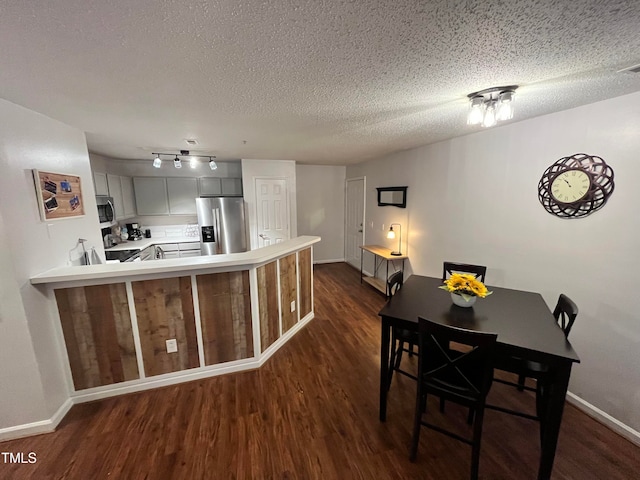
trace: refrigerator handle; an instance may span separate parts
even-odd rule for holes
[[[213,211],[214,228],[215,232],[215,238],[217,239],[216,244],[216,254],[220,254],[222,250],[221,241],[222,241],[220,227],[220,209],[216,207]]]

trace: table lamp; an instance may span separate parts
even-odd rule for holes
[[[397,251],[393,251],[392,250],[391,255],[395,256],[399,256],[402,255],[401,250],[401,225],[397,223],[392,223],[389,230],[387,234],[387,239],[392,239],[396,238],[396,234],[394,230],[394,226],[395,224],[398,228],[398,247]]]

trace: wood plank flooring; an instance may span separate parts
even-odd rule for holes
[[[259,370],[217,377],[150,391],[74,406],[55,433],[0,443],[0,452],[36,452],[36,464],[9,465],[0,461],[0,478],[5,479],[361,479],[466,479],[469,471],[469,447],[431,431],[423,430],[416,464],[408,460],[415,386],[410,379],[395,375],[390,393],[387,422],[378,421],[379,323],[377,313],[384,303],[384,297],[370,286],[359,284],[358,272],[343,264],[316,265],[314,283],[316,317]],[[640,468],[640,449],[568,404],[560,436],[553,479],[637,479]],[[537,423],[488,410],[485,420],[479,477],[486,479],[535,479],[539,452]],[[534,404],[532,395],[495,383],[490,401],[521,407]],[[466,411],[448,404],[444,417],[432,408],[434,420],[453,423],[465,430]]]

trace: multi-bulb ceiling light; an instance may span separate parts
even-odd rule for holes
[[[484,127],[492,127],[499,121],[509,120],[513,117],[515,93],[517,86],[507,86],[503,87],[495,87],[469,94],[470,104],[467,122],[470,126],[480,124]]]
[[[191,155],[188,150],[181,150],[180,154],[156,152],[151,154],[155,156],[153,163],[153,167],[157,168],[161,168],[162,164],[162,160],[161,156],[169,156],[174,157],[174,167],[178,169],[182,167],[182,162],[180,157],[188,157],[190,168],[196,168],[200,162],[197,160],[200,158],[209,159],[209,167],[213,170],[217,170],[217,165],[215,161],[216,156],[200,155]]]

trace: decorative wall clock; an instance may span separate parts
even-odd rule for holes
[[[538,184],[538,198],[545,209],[550,213],[562,218],[579,218],[589,215],[604,206],[614,189],[614,173],[611,167],[607,165],[603,159],[597,156],[579,153],[570,156],[561,158],[545,170]]]

